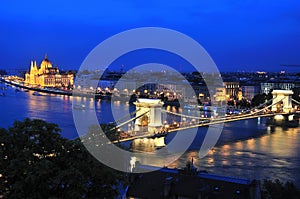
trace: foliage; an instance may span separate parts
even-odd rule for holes
[[[115,124],[100,124],[100,126],[98,125],[92,125],[90,126],[87,134],[84,137],[80,138],[86,142],[94,142],[95,144],[100,143],[100,145],[103,140],[101,138],[102,136],[106,136],[109,140],[114,141],[119,139],[120,133],[121,132],[118,132],[116,127]]]
[[[7,75],[8,74],[5,70],[1,69],[0,70],[0,76],[3,75]]]
[[[94,158],[90,155],[79,140],[68,140],[63,138],[59,135],[60,130],[56,124],[48,123],[44,121],[35,119],[34,120],[26,119],[22,122],[16,121],[12,127],[8,129],[0,129],[0,156],[1,160],[0,169],[0,196],[4,196],[4,198],[111,198],[117,196],[116,186],[122,178],[121,174],[108,168],[101,164]]]
[[[284,184],[277,179],[275,181],[269,180],[264,180],[262,188],[262,199],[299,199],[300,197],[300,190],[295,187],[293,183],[289,182],[287,182]]]
[[[293,92],[292,99],[297,100],[299,103],[300,99],[300,88],[296,87],[298,88],[293,88]]]
[[[252,107],[259,106],[259,105],[264,103],[269,100],[273,98],[272,97],[271,91],[268,95],[264,93],[263,94],[259,94],[255,95],[251,101],[251,105]]]
[[[243,108],[250,108],[251,106],[250,102],[248,100],[244,99],[241,100],[237,102],[237,106],[239,106]]]
[[[240,100],[231,100],[227,102],[227,105],[230,106],[236,106],[242,108],[250,108],[251,106],[250,102],[248,100],[244,99]]]

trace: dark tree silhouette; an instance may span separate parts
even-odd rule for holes
[[[60,130],[57,125],[40,120],[35,120],[26,119],[22,122],[16,121],[13,126],[7,130],[0,128],[0,156],[1,160],[0,169],[0,196],[7,198],[114,198],[118,193],[115,187],[120,181],[117,179],[122,179],[122,175],[111,169],[107,168],[90,155],[79,140],[68,140],[63,138],[59,135]]]
[[[264,103],[269,100],[273,98],[272,97],[271,91],[268,95],[264,93],[263,94],[259,94],[255,95],[251,101],[251,105],[252,107],[259,106],[259,105]]]
[[[8,73],[4,70],[0,69],[0,76],[3,75],[7,75]]]
[[[262,188],[262,199],[299,199],[300,197],[300,190],[295,187],[293,183],[289,182],[287,182],[284,184],[277,179],[275,181],[269,180],[264,180]]]

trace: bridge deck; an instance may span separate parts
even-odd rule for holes
[[[252,114],[234,116],[222,118],[210,119],[210,121],[206,120],[205,121],[201,120],[201,123],[191,124],[193,125],[179,126],[178,128],[174,128],[170,129],[165,133],[156,134],[148,133],[141,135],[134,136],[118,140],[111,142],[114,143],[119,143],[129,141],[136,139],[147,138],[163,136],[169,133],[175,132],[177,131],[200,127],[212,125],[225,123],[230,122],[238,121],[242,120],[251,119],[262,117],[268,117],[278,115],[289,115],[289,113],[266,113],[268,114],[264,114],[250,115]],[[296,113],[300,113],[300,112],[294,112]],[[203,118],[198,118],[201,119]]]

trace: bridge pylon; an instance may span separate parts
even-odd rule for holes
[[[275,112],[282,112],[287,113],[291,112],[292,108],[292,99],[293,91],[291,90],[273,90],[272,94],[273,96],[273,100],[272,104],[274,104],[271,110]],[[281,101],[283,102],[278,102]]]
[[[162,111],[163,101],[162,103],[160,99],[149,99],[141,98],[136,100],[138,101],[134,103],[136,105],[136,109],[141,109],[136,113],[136,117],[138,117],[135,122],[135,131],[137,131],[137,132],[146,130],[150,133],[157,133],[161,128],[163,124],[162,123]]]

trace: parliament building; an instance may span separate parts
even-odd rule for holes
[[[31,61],[31,63],[29,72],[25,72],[25,84],[32,85],[30,86],[51,87],[65,87],[72,88],[74,83],[74,74],[72,73],[63,73],[59,71],[58,67],[52,67],[52,63],[48,60],[47,55],[46,55],[40,66],[41,67],[38,67],[36,61]]]

